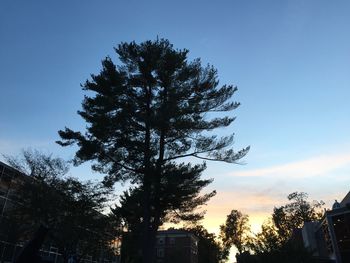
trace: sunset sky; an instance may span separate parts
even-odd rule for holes
[[[249,0],[234,1],[184,0],[177,1],[155,0],[55,1],[2,0],[0,4],[0,113],[0,154],[16,155],[23,149],[30,147],[68,159],[73,157],[74,148],[62,148],[54,143],[58,138],[57,131],[67,126],[77,130],[83,130],[85,125],[76,113],[80,108],[84,93],[79,86],[92,74],[99,72],[101,59],[109,55],[118,64],[113,47],[123,41],[143,41],[159,37],[169,39],[176,48],[188,48],[190,59],[200,57],[204,63],[209,63],[218,68],[220,83],[237,85],[239,89],[234,99],[242,104],[233,114],[238,117],[233,125],[220,134],[235,132],[235,146],[237,150],[249,145],[251,149],[241,165],[209,163],[204,175],[215,180],[207,190],[216,189],[218,193],[207,205],[207,214],[204,224],[211,231],[217,231],[231,209],[238,209],[250,216],[253,229],[257,231],[262,222],[272,211],[273,207],[285,203],[287,195],[294,191],[305,191],[313,199],[325,201],[328,208],[335,199],[341,200],[350,189],[350,1],[310,0]],[[88,165],[71,169],[71,174],[82,179],[102,178],[91,172]]]

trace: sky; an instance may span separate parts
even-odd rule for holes
[[[336,199],[341,200],[350,189],[350,121],[350,73],[350,1],[310,0],[224,0],[220,1],[198,0],[176,1],[156,0],[52,1],[1,0],[0,5],[0,154],[17,155],[24,149],[30,147],[68,159],[73,157],[75,148],[63,148],[54,143],[59,139],[57,132],[66,126],[76,130],[84,130],[85,124],[75,112],[80,109],[84,93],[79,86],[93,73],[99,73],[102,58],[109,56],[118,64],[118,60],[113,48],[121,42],[153,40],[157,38],[167,38],[178,48],[190,49],[189,59],[200,57],[204,64],[210,63],[218,69],[220,83],[237,85],[238,91],[233,98],[242,104],[233,114],[237,117],[233,125],[221,133],[235,133],[235,150],[251,145],[250,153],[244,158],[244,165],[209,163],[203,177],[215,179],[207,190],[217,189],[218,194],[206,205],[207,215],[203,223],[211,231],[216,232],[231,209],[238,209],[250,216],[253,229],[257,231],[262,222],[271,214],[273,207],[286,203],[286,196],[293,191],[305,191],[313,199],[325,201],[328,208]],[[102,178],[90,171],[88,164],[71,170],[72,174],[83,179]]]

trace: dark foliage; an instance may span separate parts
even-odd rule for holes
[[[228,254],[222,246],[218,241],[214,233],[209,233],[202,225],[198,225],[184,229],[192,233],[199,239],[198,244],[198,263],[218,263],[223,262],[228,259]]]
[[[312,256],[312,251],[310,251],[304,247],[300,231],[300,228],[303,226],[304,222],[317,221],[322,218],[322,205],[325,204],[321,201],[307,201],[308,195],[302,192],[294,192],[287,197],[290,202],[285,205],[279,207],[275,207],[271,219],[262,225],[262,231],[255,236],[250,242],[250,250],[255,254],[250,256],[249,252],[248,252],[238,256],[243,263],[264,263],[285,262],[287,263],[314,262]]]
[[[285,241],[289,239],[294,229],[301,228],[305,222],[317,221],[321,219],[323,215],[322,207],[325,203],[322,201],[315,201],[309,202],[307,193],[301,192],[293,192],[287,197],[290,202],[284,206],[276,207],[274,209],[272,217],[273,223],[277,230],[280,237],[284,237]]]
[[[109,217],[101,214],[109,195],[109,191],[97,184],[90,182],[81,182],[74,178],[66,176],[68,169],[67,164],[61,159],[46,155],[36,151],[23,151],[23,158],[16,158],[8,157],[7,160],[11,166],[25,174],[21,180],[18,180],[16,192],[18,197],[18,205],[12,210],[10,215],[20,231],[19,240],[27,240],[33,234],[33,230],[37,228],[39,224],[43,224],[49,227],[49,236],[47,242],[53,241],[65,259],[70,254],[75,254],[79,250],[80,257],[84,257],[88,252],[91,256],[103,247],[109,250],[109,244],[115,237],[114,228]]]
[[[237,210],[233,210],[227,216],[225,224],[220,226],[220,237],[223,243],[224,248],[228,252],[232,246],[235,246],[240,254],[245,250],[248,245],[250,229],[248,216],[244,214]]]
[[[156,231],[163,220],[167,218],[171,220],[186,219],[192,220],[201,218],[201,214],[191,214],[195,208],[206,202],[213,193],[200,197],[199,192],[211,181],[200,179],[200,175],[205,166],[175,162],[178,158],[193,157],[201,159],[235,163],[246,154],[249,148],[236,152],[230,147],[233,142],[233,136],[219,137],[210,133],[219,128],[228,127],[235,118],[217,114],[233,110],[240,104],[230,100],[237,88],[230,85],[219,86],[216,69],[211,66],[203,67],[199,59],[190,62],[187,60],[188,50],[177,50],[166,40],[162,40],[148,41],[139,44],[133,43],[121,43],[115,50],[121,62],[121,66],[116,66],[109,57],[102,61],[102,71],[97,75],[93,75],[83,85],[83,89],[89,92],[82,104],[82,110],[77,113],[88,123],[84,133],[67,129],[58,132],[62,139],[58,143],[64,146],[77,144],[79,148],[75,156],[75,163],[79,164],[86,161],[94,161],[93,169],[107,175],[103,182],[108,186],[112,186],[114,182],[130,180],[137,188],[129,192],[140,195],[143,227],[143,257],[145,262],[151,262],[151,253]]]

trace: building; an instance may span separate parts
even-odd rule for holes
[[[15,169],[1,162],[0,163],[0,262],[13,261],[16,255],[20,250],[23,244],[14,243],[17,238],[17,234],[19,234],[17,230],[9,217],[9,214],[12,208],[20,204],[16,194],[16,187],[21,181],[26,180],[25,176]]]
[[[36,182],[32,178],[5,164],[0,161],[0,262],[13,262],[27,240],[27,236],[23,237],[19,225],[14,224],[10,217],[14,207],[19,208],[24,207],[19,198],[19,186],[27,182],[31,183]],[[118,262],[119,240],[116,236],[115,241],[108,245],[107,249],[100,244],[96,247],[96,251],[91,251],[82,258],[82,262],[95,262],[98,260],[108,263],[109,262]],[[44,243],[41,248],[40,253],[43,258],[48,259],[56,263],[63,261],[62,251],[59,251],[58,247],[54,240],[48,235]],[[76,226],[77,229],[84,229],[84,231],[99,237],[103,235],[102,234],[91,231],[80,226]],[[97,217],[102,217],[103,215],[96,211],[94,211]],[[79,254],[79,248],[77,245],[76,253]],[[30,223],[34,222],[33,226],[38,222],[30,221]]]
[[[175,262],[188,263],[198,263],[198,238],[193,234],[183,230],[170,229],[166,230],[158,231],[157,235],[157,239],[155,249],[155,258],[157,263],[171,263]]]
[[[16,193],[16,185],[18,185],[19,181],[26,179],[25,176],[18,171],[7,165],[1,162],[0,163],[0,240],[5,240],[7,241],[11,239],[8,227],[10,223],[9,221],[8,214],[12,207],[18,205],[18,199]]]
[[[169,229],[167,230],[161,230],[157,232],[156,241],[154,251],[154,262],[157,263],[198,263],[198,238],[193,234],[184,230]],[[140,240],[140,234],[135,235],[131,232],[125,232],[122,239],[121,254],[121,263],[134,262],[138,262],[142,257],[140,249],[137,246],[138,241]]]
[[[304,245],[312,251],[315,258],[316,258],[321,262],[350,263],[350,191],[339,204],[336,200],[331,210],[326,210],[321,222],[311,222],[305,223],[302,232]]]

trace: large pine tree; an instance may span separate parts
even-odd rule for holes
[[[62,139],[58,143],[64,146],[75,144],[79,147],[75,157],[76,164],[91,160],[95,161],[92,169],[106,174],[105,183],[111,185],[116,182],[130,180],[138,189],[133,197],[139,200],[142,212],[142,241],[139,247],[142,251],[143,262],[152,262],[156,231],[167,215],[173,218],[188,219],[200,218],[200,214],[193,214],[194,209],[208,200],[214,193],[201,196],[200,191],[211,181],[199,179],[206,165],[193,165],[189,163],[180,163],[179,158],[192,157],[201,159],[235,163],[247,153],[248,148],[235,152],[231,147],[234,135],[219,137],[214,134],[216,129],[228,126],[234,121],[234,117],[220,115],[237,108],[240,104],[230,100],[237,88],[231,85],[219,86],[216,69],[211,66],[202,66],[200,60],[187,61],[188,50],[175,50],[168,40],[161,39],[154,41],[148,41],[138,44],[134,42],[119,44],[115,50],[121,62],[117,67],[108,56],[102,62],[102,71],[97,75],[91,75],[91,79],[86,81],[82,88],[89,92],[82,102],[82,110],[78,112],[88,124],[85,133],[73,131],[68,128],[58,132]]]

